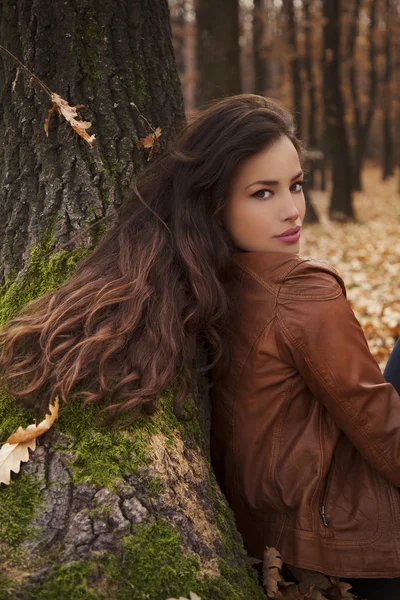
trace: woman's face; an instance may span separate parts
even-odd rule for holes
[[[283,136],[266,150],[258,153],[245,160],[240,166],[232,182],[223,216],[224,225],[237,247],[245,251],[279,251],[298,254],[301,228],[305,213],[305,201],[302,187],[303,175],[297,151],[289,138]]]

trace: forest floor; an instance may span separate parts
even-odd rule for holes
[[[396,176],[384,182],[380,178],[380,169],[370,164],[363,174],[364,191],[356,194],[354,205],[357,219],[357,223],[335,223],[329,221],[327,215],[329,200],[328,192],[314,191],[311,198],[320,218],[320,224],[305,226],[302,238],[301,255],[327,261],[341,274],[346,286],[349,300],[356,315],[362,326],[372,353],[383,370],[395,342],[400,335],[400,194],[398,190],[399,182]]]

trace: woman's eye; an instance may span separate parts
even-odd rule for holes
[[[253,194],[253,197],[261,199],[268,199],[272,194],[272,192],[268,190],[264,189],[260,190],[259,190]]]
[[[297,193],[301,191],[302,191],[303,187],[303,183],[302,181],[298,181],[300,182],[296,182],[291,188],[291,191],[295,192],[293,193]]]

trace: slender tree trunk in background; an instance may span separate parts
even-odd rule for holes
[[[268,54],[270,49],[266,42],[266,25],[265,21],[267,8],[264,0],[254,0],[253,17],[253,49],[254,71],[254,93],[268,96],[270,94],[272,75],[270,67],[270,60]]]
[[[312,27],[310,9],[311,0],[303,0],[303,6],[305,26],[305,59],[304,61],[307,78],[307,85],[308,107],[309,114],[308,119],[308,128],[307,145],[309,149],[317,149],[319,146],[317,134],[317,123],[316,119],[317,109],[316,83],[313,71],[313,56],[312,33]],[[314,180],[315,164],[310,165],[308,177],[308,185],[312,190],[315,184]]]
[[[198,78],[196,94],[196,104],[200,106],[213,100],[222,97],[241,93],[240,55],[239,44],[239,5],[238,0],[197,0],[196,5],[197,37],[197,62]]]
[[[292,101],[293,111],[295,115],[298,128],[298,134],[301,139],[303,135],[303,114],[302,100],[301,65],[301,61],[299,56],[299,52],[297,38],[297,27],[293,0],[283,0],[283,8],[287,24],[288,38],[289,44],[290,68],[292,84]]]
[[[332,163],[332,192],[329,211],[330,219],[335,220],[353,219],[351,163],[350,151],[345,124],[344,113],[344,103],[341,90],[340,57],[341,30],[340,13],[340,0],[323,0],[324,32],[324,97],[326,128],[326,139]]]
[[[364,108],[364,116],[357,83],[357,74],[356,43],[360,13],[361,0],[355,0],[349,37],[349,46],[348,55],[350,59],[350,69],[349,73],[351,94],[352,96],[354,112],[354,139],[352,169],[353,189],[359,192],[362,188],[362,180],[361,178],[368,138],[376,105],[377,89],[377,73],[375,39],[377,16],[378,0],[372,0],[369,9],[369,25],[368,30],[370,71],[369,74],[369,82],[368,99]]]
[[[391,20],[393,15],[392,6],[392,0],[385,0],[386,35],[385,36],[385,56],[386,62],[385,66],[384,79],[383,118],[383,145],[382,168],[382,179],[385,180],[394,175],[394,150],[392,132],[393,125],[392,114],[392,92],[393,70],[392,41],[392,24]]]
[[[10,486],[0,484],[0,599],[44,599],[163,600],[195,592],[204,598],[265,598],[248,563],[231,511],[216,483],[209,461],[209,404],[205,377],[199,377],[192,390],[191,421],[179,423],[172,413],[173,391],[169,390],[158,402],[156,412],[129,426],[101,427],[104,417],[96,406],[83,407],[80,399],[61,406],[59,418],[39,442],[37,448],[18,474],[12,473]],[[47,85],[71,103],[87,105],[82,115],[92,121],[96,139],[92,150],[62,119],[53,115],[47,139],[43,127],[50,103],[22,72],[12,92],[17,67],[9,57],[0,52],[0,150],[1,212],[0,235],[2,271],[13,274],[25,266],[16,281],[5,280],[0,293],[1,319],[17,310],[23,300],[33,299],[63,282],[78,254],[56,249],[90,221],[99,219],[120,203],[135,171],[147,161],[134,142],[151,131],[130,103],[134,102],[153,125],[162,127],[161,141],[167,142],[184,123],[183,106],[171,40],[167,0],[83,2],[72,4],[63,0],[5,1],[0,4],[1,42]],[[44,418],[34,407],[28,410],[0,391],[0,439],[3,443],[16,428]],[[200,347],[195,367],[204,366],[204,352]]]

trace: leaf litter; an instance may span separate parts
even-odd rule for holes
[[[328,221],[327,214],[329,197],[327,192],[313,191],[311,198],[321,218],[321,224],[305,225],[301,245],[301,255],[327,261],[337,270],[344,280],[347,289],[348,299],[363,328],[370,350],[383,370],[395,342],[400,336],[400,288],[399,284],[400,268],[400,195],[398,191],[399,183],[395,177],[383,183],[380,179],[380,170],[374,166],[368,166],[363,175],[364,191],[355,194],[355,209],[358,219],[357,223],[337,223]]]

